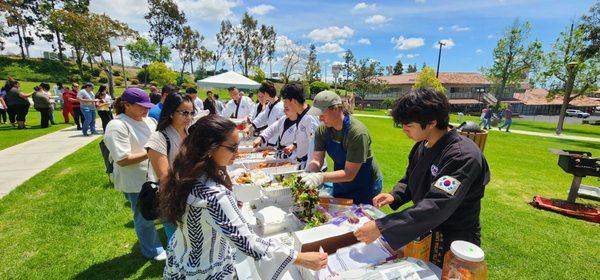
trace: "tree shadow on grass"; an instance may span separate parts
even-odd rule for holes
[[[144,269],[141,279],[144,279],[154,277],[161,277],[165,263],[147,259],[140,254],[138,241],[136,243],[129,254],[122,255],[103,262],[94,264],[85,270],[76,275],[73,279],[79,280],[100,279],[122,279],[129,278],[138,272],[138,270],[150,261],[150,265]]]

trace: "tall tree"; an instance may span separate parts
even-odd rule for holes
[[[306,52],[305,48],[301,45],[297,43],[290,40],[283,40],[281,44],[281,50],[283,57],[281,58],[282,70],[281,74],[282,78],[282,82],[285,84],[289,83],[294,75],[301,75],[302,67],[306,60]]]
[[[529,33],[532,26],[527,22],[521,23],[516,19],[513,24],[506,30],[502,38],[499,39],[493,53],[494,63],[491,68],[484,68],[483,72],[492,83],[492,89],[497,95],[501,95],[513,92],[518,89],[519,85],[538,64],[541,59],[542,52],[541,47],[541,42],[537,41],[528,42]]]
[[[236,41],[239,51],[237,60],[242,68],[242,73],[247,77],[250,67],[254,65],[259,52],[259,47],[260,43],[259,32],[257,29],[257,20],[255,19],[246,12],[244,14],[239,27],[236,30]]]
[[[586,44],[583,56],[592,58],[590,57],[596,56],[600,54],[600,0],[595,5],[591,7],[589,13],[582,16],[582,22],[581,27],[584,32],[584,40]]]
[[[270,26],[266,35],[266,37],[262,38],[265,40],[266,48],[266,55],[269,62],[269,76],[272,77],[272,62],[275,56],[276,48],[276,44],[277,36],[273,26]]]
[[[217,43],[218,43],[217,47],[215,50],[213,58],[214,64],[214,68],[215,74],[218,69],[218,62],[225,57],[228,51],[234,38],[233,27],[229,20],[222,20],[221,23],[221,27],[219,33],[216,34]]]
[[[136,66],[140,66],[139,65],[157,61],[165,61],[170,59],[171,51],[167,46],[163,46],[161,50],[157,49],[159,48],[157,44],[146,39],[142,37],[138,37],[134,42],[126,44],[125,47]]]
[[[343,68],[345,79],[345,83],[347,84],[350,80],[353,77],[356,66],[356,61],[352,52],[350,49],[347,49],[343,56],[344,62]]]
[[[51,12],[50,19],[52,22],[64,35],[64,41],[77,49],[80,49],[89,55],[94,61],[96,56],[100,58],[100,62],[96,62],[105,72],[108,78],[109,92],[114,98],[114,87],[112,71],[112,67],[104,57],[103,53],[110,52],[110,40],[119,38],[124,39],[130,37],[137,36],[137,32],[131,29],[127,24],[114,20],[107,16],[90,13],[86,14],[80,14],[63,10],[59,10]],[[81,59],[77,60],[81,73]]]
[[[412,88],[415,89],[428,88],[432,88],[439,92],[445,93],[446,90],[442,84],[436,76],[435,69],[428,67],[424,67],[420,73],[417,76],[415,83]]]
[[[13,29],[8,31],[8,35],[9,37],[17,35],[22,59],[29,57],[29,46],[34,45],[34,39],[32,36],[30,29],[38,23],[38,19],[34,12],[36,9],[35,0],[6,0],[0,7],[0,12],[6,13],[6,19],[7,25]]]
[[[563,101],[560,111],[559,119],[556,129],[556,134],[562,134],[565,115],[566,110],[572,100],[578,97],[588,95],[597,90],[600,79],[600,57],[596,56],[589,57],[586,51],[589,46],[585,42],[585,27],[572,25],[566,31],[562,31],[552,46],[552,50],[542,56],[542,67],[538,72],[537,79],[541,86],[549,90],[549,94],[548,98],[553,98],[558,95],[563,97]]]
[[[317,54],[315,45],[311,44],[309,48],[308,58],[306,64],[305,72],[304,77],[305,75],[305,80],[310,83],[320,80],[320,64],[317,58]]]
[[[407,69],[407,73],[416,73],[418,71],[417,68],[416,64],[412,65],[410,63]]]
[[[205,37],[201,35],[196,31],[192,30],[190,26],[184,26],[178,36],[175,46],[179,53],[180,59],[182,63],[180,74],[180,80],[183,81],[184,70],[187,63],[191,64],[193,60],[197,55],[200,50],[200,47]]]
[[[144,17],[147,21],[150,27],[150,35],[154,42],[158,44],[159,49],[168,42],[167,41],[181,31],[182,26],[186,23],[186,18],[184,12],[180,12],[176,2],[172,0],[148,0],[149,11]]]
[[[403,65],[400,59],[399,59],[395,65],[393,69],[393,75],[399,75],[403,74]]]
[[[7,27],[6,27],[4,22],[0,22],[0,51],[4,50],[4,46],[5,42],[4,40],[8,35],[7,31]]]
[[[350,88],[356,95],[360,97],[361,101],[364,101],[367,94],[378,94],[383,92],[387,87],[387,82],[377,77],[383,75],[383,68],[379,62],[366,58],[358,61],[355,65],[354,73],[352,74],[353,79],[349,83]],[[364,107],[364,102],[361,102],[361,107]]]

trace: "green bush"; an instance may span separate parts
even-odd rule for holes
[[[149,73],[149,80],[157,84],[158,87],[161,87],[167,84],[175,84],[177,77],[177,73],[169,68],[165,63],[157,62],[153,62],[146,68]]]
[[[310,93],[311,95],[315,95],[322,91],[330,89],[330,85],[327,83],[320,81],[315,81],[310,84]]]
[[[388,97],[386,98],[382,101],[382,105],[385,106],[386,109],[388,109],[393,106],[396,100],[393,98]]]
[[[117,77],[121,76],[121,71],[115,69],[114,71],[113,69],[113,76]]]
[[[129,80],[132,85],[138,85],[140,83],[139,80],[134,78],[134,79]]]
[[[69,76],[68,81],[71,82],[76,82],[78,83],[81,79],[81,77],[77,74],[73,74]]]
[[[92,77],[91,73],[87,72],[84,72],[82,77],[83,81],[81,82],[87,82],[92,81]]]
[[[150,79],[149,74],[148,76],[147,76],[146,76],[147,70],[146,70],[142,68],[142,69],[139,70],[136,75],[137,79],[142,82],[145,81],[146,77],[149,79],[147,80],[150,81]]]
[[[114,84],[117,86],[119,86],[123,85],[124,81],[123,77],[117,77],[119,76],[115,77],[114,78]]]
[[[5,79],[9,76],[21,81],[48,82],[54,83],[55,82],[66,82],[69,74],[69,68],[59,61],[40,59],[27,59],[23,60],[16,58],[0,56],[0,79]]]
[[[99,77],[103,71],[99,68],[95,67],[91,70],[91,75],[95,77]]]

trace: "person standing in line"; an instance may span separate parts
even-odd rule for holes
[[[209,90],[208,92],[207,90],[207,98],[205,99],[203,104],[205,109],[209,111],[209,114],[216,114],[216,109],[214,97],[213,92]]]
[[[139,201],[139,195],[142,186],[146,181],[148,165],[148,158],[146,149],[144,148],[152,132],[156,130],[156,122],[151,118],[147,117],[149,109],[155,105],[150,102],[148,94],[140,88],[131,87],[126,89],[122,96],[115,100],[114,106],[116,118],[108,123],[104,138],[107,147],[110,153],[110,159],[114,160],[113,182],[115,188],[122,193],[128,201],[133,215],[133,223],[138,240],[141,253],[144,257],[163,262],[166,258],[166,254],[153,221],[145,220],[137,206]]]
[[[94,95],[92,91],[94,87],[92,83],[86,83],[83,87],[83,89],[78,92],[77,97],[80,103],[81,111],[84,116],[83,122],[82,129],[83,136],[88,136],[88,128],[91,134],[98,134],[95,127],[96,111],[96,100]]]
[[[35,91],[32,97],[34,104],[34,108],[39,111],[41,116],[40,125],[41,128],[47,128],[49,125],[49,117],[51,110],[51,104],[50,99],[48,94],[46,94],[42,88],[47,86],[49,90],[49,84],[43,83],[34,88]]]
[[[153,132],[145,146],[146,147],[151,168],[148,169],[148,178],[154,182],[164,182],[175,157],[179,151],[181,144],[188,135],[187,129],[192,122],[196,113],[192,97],[188,95],[172,94],[166,98],[157,127],[157,130]],[[168,242],[171,239],[176,229],[175,223],[164,222],[163,225]]]
[[[105,85],[101,85],[95,97],[98,101],[97,110],[102,122],[103,133],[107,132],[106,131],[106,127],[109,121],[113,119],[112,113],[111,111],[112,99],[108,93],[107,95],[106,89],[107,89]]]
[[[63,94],[64,91],[63,86],[61,82],[57,82],[53,88],[53,97],[55,98],[56,102],[56,107],[53,109],[57,109],[59,108],[58,105],[60,105],[60,109],[64,107]]]
[[[41,83],[39,86],[43,94],[47,96],[50,102],[49,114],[48,117],[50,124],[55,125],[56,125],[54,118],[54,109],[56,105],[56,100],[54,96],[50,93],[50,85],[46,83]]]
[[[5,102],[6,91],[4,89],[0,89],[0,118],[1,124],[6,124],[7,120],[7,106]]]
[[[151,108],[148,114],[148,116],[152,118],[157,121],[159,120],[164,101],[165,101],[166,97],[171,94],[177,94],[179,89],[175,86],[170,84],[166,84],[168,85],[163,86],[161,90],[161,97],[160,101]]]
[[[152,104],[157,104],[161,101],[162,97],[161,94],[158,93],[158,89],[156,86],[152,85],[150,87],[150,91],[149,96]]]
[[[200,111],[204,110],[204,106],[202,100],[198,97],[198,93],[196,88],[190,87],[186,89],[186,95],[189,95],[192,99],[194,101],[194,105],[196,112],[200,112]]]
[[[237,119],[242,119],[244,120],[248,117],[252,117],[252,112],[254,109],[254,104],[252,100],[248,97],[241,94],[239,90],[235,87],[228,88],[229,95],[231,99],[226,104],[222,114],[223,117]]]
[[[72,90],[68,92],[68,99],[71,105],[71,107],[73,111],[74,117],[74,121],[77,127],[77,130],[82,130],[81,125],[83,122],[83,115],[81,110],[80,103],[77,97],[77,95],[79,91],[79,86],[77,83],[73,83],[72,86]]]
[[[224,108],[225,107],[222,101],[219,100],[219,96],[218,94],[214,94],[215,108],[218,115],[222,115]]]
[[[6,93],[6,99],[5,99],[8,110],[9,120],[13,126],[17,125],[19,129],[26,129],[26,117],[28,113],[30,105],[31,105],[28,99],[33,93],[29,94],[25,94],[21,92],[19,82],[9,77],[3,89]]]
[[[73,111],[72,102],[68,100],[71,98],[69,97],[70,93],[71,92],[69,86],[65,87],[64,88],[62,95],[63,104],[62,111],[63,116],[64,120],[64,123],[69,123],[70,121],[69,116],[72,116],[75,120],[75,115]]]

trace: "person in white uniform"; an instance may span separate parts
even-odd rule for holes
[[[248,134],[251,127],[252,127],[256,130],[265,126],[270,126],[277,122],[280,118],[281,120],[284,116],[284,109],[283,102],[277,97],[277,93],[275,87],[273,83],[269,81],[263,81],[258,91],[262,93],[267,102],[267,106],[249,123],[252,125],[247,127],[245,132]],[[269,138],[266,138],[265,146],[272,147],[277,147],[278,135],[273,135]]]
[[[296,150],[295,144],[296,131],[298,114],[294,112],[288,107],[284,107],[285,118],[281,118],[274,123],[270,125],[260,133],[259,137],[254,140],[253,145],[256,149],[257,148],[267,143],[267,139],[276,139],[274,146],[278,152],[277,154],[279,158],[296,158],[295,154],[292,153]]]
[[[312,156],[314,149],[315,132],[320,123],[319,119],[316,117],[307,113],[311,107],[306,103],[306,99],[304,86],[300,83],[293,83],[287,85],[281,90],[281,94],[284,101],[284,106],[294,113],[298,115],[296,122],[296,126],[297,126],[294,144],[296,160],[300,163],[300,169],[305,169],[308,159],[312,159]],[[326,170],[327,166],[325,163],[321,170]]]
[[[239,131],[231,120],[215,115],[209,115],[197,121],[189,130],[189,134],[175,159],[166,181],[161,182],[159,210],[165,219],[178,225],[168,247],[163,279],[235,279],[236,249],[254,260],[261,279],[279,279],[294,265],[301,266],[314,270],[324,269],[327,264],[327,254],[316,252],[299,252],[275,239],[264,238],[256,235],[242,215],[232,191],[232,181],[227,172],[226,166],[232,164],[237,155],[239,139]]]
[[[242,96],[236,87],[231,87],[228,89],[231,100],[228,101],[222,113],[222,117],[237,119],[245,119],[250,116],[255,106],[253,102],[250,98],[246,96]]]
[[[197,93],[197,89],[192,87],[190,87],[186,89],[186,94],[190,96],[192,98],[195,109],[196,112],[200,112],[205,109],[204,108],[203,101],[199,98]]]

